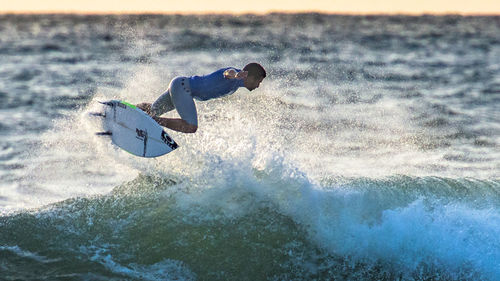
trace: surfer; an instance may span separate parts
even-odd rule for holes
[[[204,101],[228,95],[233,93],[241,87],[244,87],[251,91],[257,88],[266,76],[266,71],[259,63],[249,63],[242,70],[231,67],[222,68],[210,74],[202,76],[180,77],[174,78],[170,83],[168,88],[153,104],[147,103],[138,104],[137,107],[141,109],[151,116],[161,125],[173,130],[185,133],[195,133],[198,127],[197,112],[194,99]],[[181,118],[165,118],[159,116],[175,108]]]

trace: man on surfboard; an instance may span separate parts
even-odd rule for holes
[[[210,74],[202,76],[181,77],[177,77],[172,80],[168,88],[153,104],[147,103],[138,104],[137,107],[149,114],[156,121],[163,126],[173,130],[185,133],[195,133],[198,127],[197,113],[194,99],[204,101],[220,97],[231,94],[241,87],[244,87],[251,91],[257,88],[266,76],[266,71],[259,63],[249,63],[242,70],[230,67],[220,69]],[[164,118],[159,116],[175,108],[181,118]]]

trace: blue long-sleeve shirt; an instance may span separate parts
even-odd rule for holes
[[[234,69],[238,72],[241,70],[230,67],[226,67],[218,70],[210,74],[202,76],[193,76],[189,78],[189,80],[191,91],[191,96],[198,100],[204,101],[220,97],[234,93],[237,89],[244,86],[243,79],[228,79],[224,77],[224,72],[229,69]]]

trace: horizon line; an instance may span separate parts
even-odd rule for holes
[[[364,16],[432,16],[500,16],[500,12],[462,12],[458,11],[436,12],[425,11],[417,12],[410,12],[406,11],[392,12],[375,11],[367,12],[337,11],[300,10],[292,11],[268,10],[270,11],[202,11],[204,12],[198,11],[95,11],[49,10],[42,10],[38,11],[0,11],[0,15],[75,15],[188,15],[232,15],[236,16],[241,15],[260,15],[283,14],[310,14],[333,15]]]

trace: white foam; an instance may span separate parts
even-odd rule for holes
[[[375,184],[361,187],[354,184],[328,188],[320,185],[279,155],[270,155],[265,159],[255,162],[256,166],[243,161],[217,158],[210,164],[225,172],[216,174],[213,167],[203,175],[203,184],[195,185],[191,182],[185,187],[187,191],[176,194],[177,207],[185,214],[185,219],[194,222],[228,220],[244,216],[260,207],[273,206],[279,213],[287,215],[306,230],[310,240],[333,255],[340,255],[353,261],[371,264],[381,263],[401,274],[416,274],[422,266],[434,267],[451,276],[462,277],[476,274],[494,280],[500,277],[500,215],[496,206],[492,205],[478,207],[449,198],[444,199],[423,197],[419,199],[413,199],[418,178],[401,178],[401,186],[409,186],[410,190],[387,190]]]
[[[0,246],[0,251],[8,251],[13,253],[20,257],[27,258],[34,260],[41,263],[50,263],[60,261],[60,259],[48,259],[47,257],[39,255],[36,253],[21,249],[19,246]]]
[[[98,262],[105,266],[109,270],[114,273],[130,278],[152,281],[159,280],[196,280],[196,275],[192,272],[189,269],[183,262],[169,259],[165,259],[156,263],[148,265],[143,265],[135,263],[126,264],[122,264],[116,261],[106,248],[98,248],[92,247],[91,249],[83,248],[79,249],[83,252],[92,253],[93,255],[90,259],[91,261]]]

